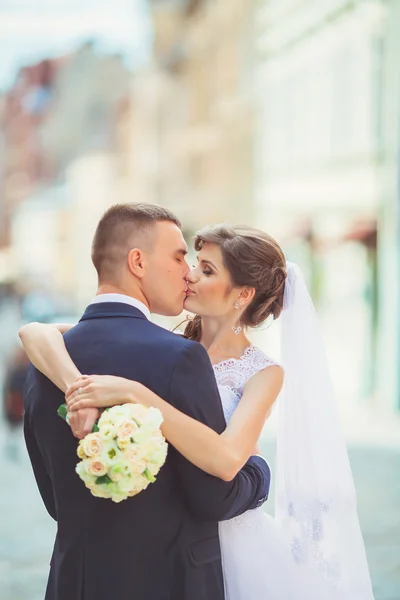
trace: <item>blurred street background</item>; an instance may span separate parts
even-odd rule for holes
[[[17,329],[28,321],[75,322],[97,288],[90,256],[91,237],[102,213],[115,202],[149,202],[169,207],[181,218],[188,243],[199,226],[224,221],[254,225],[267,231],[281,243],[288,258],[302,265],[321,319],[340,413],[356,481],[361,523],[365,538],[376,600],[400,600],[400,171],[400,0],[99,0],[0,0],[0,399],[3,413],[0,422],[0,600],[42,600],[55,528],[38,495],[22,439],[22,392],[27,360],[18,342]],[[271,355],[278,351],[275,325],[253,332],[254,341]],[[273,416],[265,429],[263,450],[273,466],[275,425]],[[176,323],[165,319],[160,323],[169,327]]]

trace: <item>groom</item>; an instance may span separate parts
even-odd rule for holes
[[[92,496],[75,473],[77,443],[68,426],[57,415],[57,408],[64,400],[63,394],[44,376],[31,366],[28,375],[25,396],[25,438],[39,489],[47,509],[58,525],[46,595],[47,600],[224,600],[224,591],[217,521],[228,519],[261,505],[268,495],[270,476],[268,466],[262,458],[252,457],[232,481],[225,482],[200,471],[170,446],[168,458],[155,483],[144,492],[119,504]],[[157,326],[149,320],[150,312],[165,315],[178,315],[182,310],[187,288],[185,279],[189,269],[185,259],[187,249],[178,219],[166,209],[150,205],[116,205],[107,211],[98,225],[92,247],[92,258],[99,280],[97,296],[87,308],[79,323],[65,334],[64,339],[69,353],[82,373],[112,374],[139,381],[182,411],[219,432],[225,429],[225,421],[213,371],[205,349],[200,345]]]

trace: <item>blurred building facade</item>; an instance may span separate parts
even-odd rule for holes
[[[204,1],[167,1],[154,0],[150,3],[154,27],[154,44],[153,65],[136,82],[133,89],[132,157],[132,178],[136,197],[168,206],[180,215],[189,232],[208,222],[228,219],[238,221],[252,221],[255,217],[252,209],[254,196],[253,147],[255,121],[253,77],[256,59],[254,41],[255,14],[253,4],[240,0],[210,2]]]
[[[1,191],[2,229],[0,252],[7,257],[7,270],[0,274],[0,280],[10,279],[15,282],[19,293],[24,294],[36,288],[45,288],[49,294],[63,294],[71,298],[71,305],[84,302],[82,290],[93,289],[96,282],[90,266],[90,240],[99,217],[106,208],[115,201],[116,186],[107,190],[105,183],[109,173],[115,166],[115,156],[119,151],[118,124],[129,103],[130,74],[119,55],[101,55],[90,41],[70,55],[21,69],[14,85],[3,100],[2,128],[5,159]],[[82,273],[81,255],[88,255],[86,272]],[[85,254],[78,255],[82,248],[83,237]]]
[[[40,182],[51,178],[51,170],[41,146],[40,135],[40,128],[46,116],[53,97],[54,87],[54,82],[60,61],[49,59],[35,65],[23,67],[20,71],[12,88],[2,99],[1,122],[1,138],[2,164],[0,178],[1,185],[0,190],[1,209],[0,232],[0,248],[10,245],[10,226],[13,210],[36,186]]]
[[[393,281],[385,283],[387,266],[379,260],[390,251],[385,240],[387,227],[381,220],[387,182],[387,152],[389,142],[384,121],[397,122],[397,110],[393,105],[387,113],[388,87],[383,85],[385,80],[396,79],[393,63],[393,33],[388,28],[389,22],[399,23],[387,2],[369,1],[325,0],[321,2],[264,2],[259,4],[258,21],[258,44],[260,59],[257,81],[257,100],[259,119],[256,142],[257,176],[256,204],[260,222],[285,243],[288,255],[299,260],[308,272],[311,288],[323,318],[340,397],[346,402],[353,398],[361,398],[366,402],[375,402],[389,411],[400,406],[397,367],[387,368],[387,356],[392,356],[391,365],[398,356],[396,327],[386,325],[388,304],[378,293],[397,295]],[[399,313],[393,305],[391,315]]]

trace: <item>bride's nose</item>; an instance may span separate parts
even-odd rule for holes
[[[196,273],[196,269],[193,267],[189,272],[186,277],[186,280],[190,283],[195,283],[197,280],[198,282],[198,277]]]

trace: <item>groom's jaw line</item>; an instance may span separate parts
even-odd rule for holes
[[[182,312],[187,290],[186,277],[189,271],[189,267],[186,261],[187,245],[183,237],[181,229],[171,222],[160,222],[155,225],[156,240],[152,251],[146,255],[144,275],[141,281],[141,289],[148,299],[152,312],[165,316],[177,316]]]

